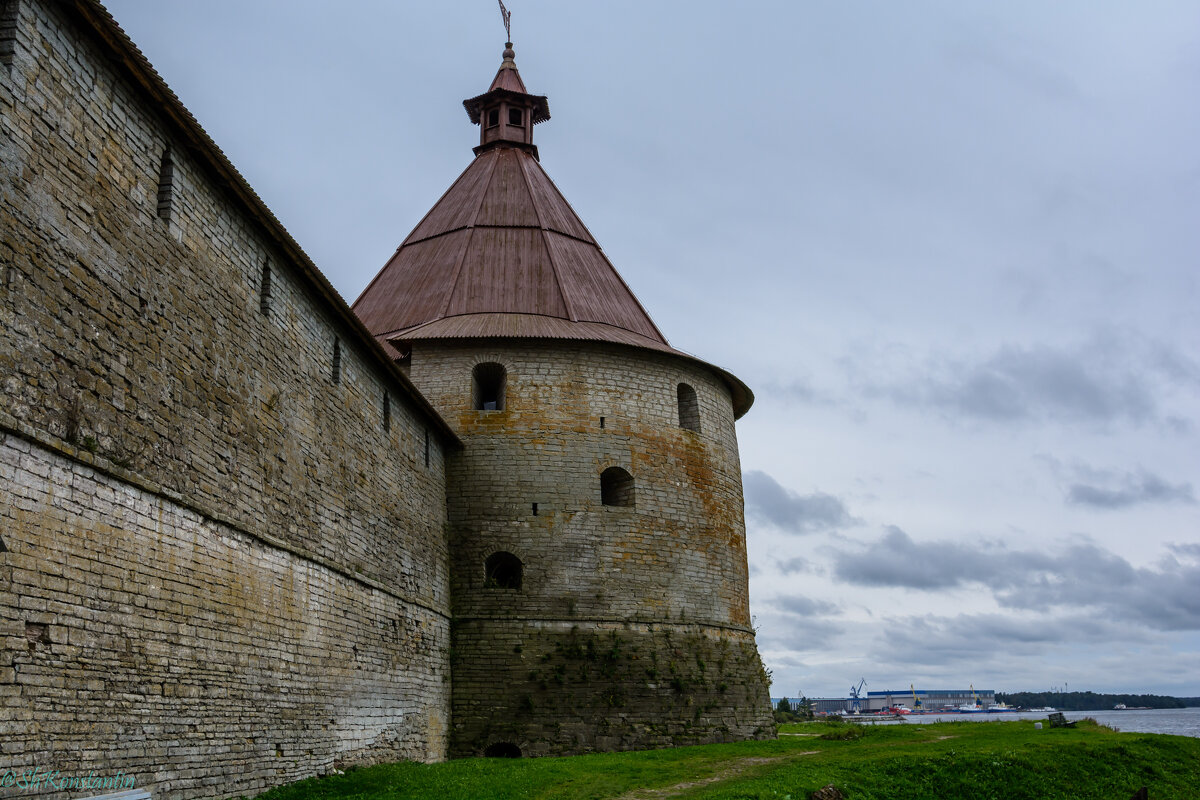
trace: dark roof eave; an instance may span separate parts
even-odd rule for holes
[[[249,214],[259,222],[276,243],[293,261],[302,276],[327,302],[330,308],[353,333],[364,348],[402,388],[409,399],[430,417],[445,441],[456,447],[462,447],[461,439],[388,355],[321,272],[178,98],[108,11],[98,0],[66,0],[61,7],[76,14],[109,52],[119,67],[123,67],[185,141],[193,154],[207,164],[218,184],[241,202]]]
[[[490,98],[507,99],[523,103],[527,99],[534,100],[532,120],[535,125],[550,119],[547,96],[543,96],[524,94],[505,89],[494,89],[485,93],[463,101],[464,106],[472,123],[480,125],[482,107],[485,100]]]

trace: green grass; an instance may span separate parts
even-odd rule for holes
[[[831,782],[853,800],[969,800],[1124,800],[1145,784],[1154,800],[1193,800],[1200,797],[1200,739],[1150,734],[1119,733],[1085,720],[1077,728],[1035,730],[1031,721],[963,722],[866,727],[812,723],[782,726],[779,740],[556,758],[516,759],[466,759],[431,765],[404,763],[377,766],[289,785],[259,796],[261,800],[400,800],[406,798],[454,800],[600,800],[632,793],[635,798],[705,798],[716,800],[806,800],[813,791]]]

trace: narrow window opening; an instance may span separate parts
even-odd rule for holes
[[[331,376],[333,384],[340,384],[341,374],[341,350],[340,339],[335,338],[333,351]]]
[[[493,108],[488,111],[487,120],[487,127],[496,127],[499,123],[499,109]]]
[[[427,469],[430,465],[430,443],[429,430],[426,428],[424,432],[424,464]]]
[[[391,426],[391,418],[390,397],[386,392],[383,394],[382,407],[383,428],[385,432],[390,432]]]
[[[2,537],[0,537],[0,553],[8,552],[8,549]]]
[[[484,757],[491,758],[520,758],[523,754],[517,745],[510,742],[497,742],[487,747],[484,752]]]
[[[610,506],[632,507],[635,503],[635,489],[633,477],[625,470],[619,467],[610,467],[601,472],[601,501],[603,505]]]
[[[522,587],[523,565],[519,558],[510,552],[499,551],[488,557],[485,563],[485,585],[490,588],[496,588],[518,590]]]
[[[599,419],[599,425],[601,429],[605,429],[605,418],[606,417],[602,416]]]
[[[474,410],[491,411],[497,411],[504,410],[505,404],[506,382],[506,371],[502,364],[494,363],[483,363],[475,366],[473,370],[472,393],[473,406]]]
[[[522,109],[516,108],[509,108],[509,125],[516,126],[523,126],[523,113]]]
[[[538,503],[534,502],[533,504],[532,502],[532,515],[534,516],[538,516]]]
[[[263,315],[269,314],[272,294],[272,273],[269,261],[264,261],[261,271],[260,290],[260,310]]]
[[[0,5],[0,63],[10,70],[13,62],[15,53],[19,10],[19,0],[1,0]]]
[[[679,383],[677,389],[678,415],[678,425],[684,429],[700,433],[700,421],[698,400],[695,390],[689,384]]]
[[[164,149],[160,166],[157,199],[157,216],[163,220],[170,221],[173,209],[174,188],[173,190],[174,172],[173,159],[169,147]]]

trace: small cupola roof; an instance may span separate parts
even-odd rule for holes
[[[502,56],[503,60],[487,93],[462,101],[472,123],[481,125],[483,112],[486,108],[497,105],[502,99],[509,99],[522,104],[527,104],[532,110],[532,123],[537,124],[550,119],[547,96],[529,95],[515,63],[515,55],[512,42],[506,42]]]

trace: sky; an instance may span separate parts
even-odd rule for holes
[[[530,92],[548,95],[552,118],[534,131],[544,165],[673,346],[731,370],[751,386],[758,400],[737,426],[745,481],[752,612],[774,696],[842,696],[863,678],[868,689],[1086,690],[1200,696],[1200,79],[1200,5],[1193,2],[745,2],[562,2],[510,0],[516,61]],[[501,60],[505,34],[494,2],[110,2],[109,10],[341,294],[351,303],[472,157],[478,134],[460,103],[486,90]]]

